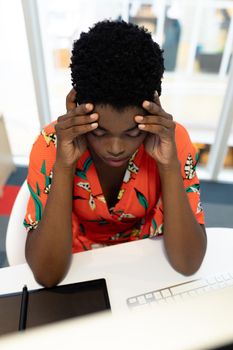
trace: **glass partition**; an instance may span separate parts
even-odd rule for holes
[[[28,47],[22,10],[21,1],[10,1],[0,0],[0,41],[1,45],[0,64],[0,110],[4,117],[9,141],[12,153],[17,159],[24,158],[26,160],[32,145],[40,129],[34,89]]]
[[[71,88],[71,80],[69,66],[73,41],[78,38],[81,32],[86,30],[96,22],[107,18],[116,19],[123,19],[139,25],[144,25],[152,34],[154,40],[158,42],[164,50],[165,64],[165,70],[161,100],[165,110],[172,114],[175,120],[187,127],[193,141],[197,146],[200,152],[200,160],[199,167],[208,170],[207,166],[211,147],[215,140],[222,114],[224,101],[226,97],[233,43],[233,1],[213,0],[110,0],[69,0],[51,1],[41,0],[37,2],[40,21],[41,32],[48,84],[52,121],[65,112],[65,98],[67,93]],[[12,87],[21,87],[15,96],[16,103],[12,105],[8,98],[8,108],[14,108],[21,107],[9,113],[8,124],[10,130],[10,118],[23,134],[22,151],[17,146],[16,138],[12,137],[11,144],[15,153],[28,153],[29,146],[23,146],[23,142],[27,139],[30,145],[39,124],[36,117],[37,113],[32,83],[30,73],[30,64],[25,37],[22,12],[19,0],[15,0],[15,8],[19,9],[10,14],[10,2],[0,0],[3,9],[0,13],[2,18],[0,22],[4,32],[5,56],[0,57],[1,62],[9,56],[12,61],[12,65],[8,65],[8,74],[6,69],[2,68],[5,83],[1,86],[7,86],[7,77]],[[14,23],[17,23],[17,31],[13,30],[8,23],[7,17],[14,16]],[[233,127],[232,125],[228,145],[230,155],[233,145]],[[227,155],[224,165],[229,169],[233,168],[231,156]],[[16,50],[21,53],[16,55],[9,42],[14,42]],[[15,120],[17,114],[19,121]],[[17,75],[17,81],[13,78]]]

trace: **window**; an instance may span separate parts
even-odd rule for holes
[[[228,170],[233,170],[231,152],[233,145],[233,127],[225,101],[233,101],[233,93],[230,88],[229,77],[231,73],[231,63],[233,40],[233,1],[213,0],[157,0],[100,0],[96,1],[86,0],[66,0],[54,1],[41,0],[37,1],[44,55],[49,98],[51,110],[51,121],[65,112],[65,98],[71,87],[71,80],[69,67],[71,50],[73,41],[78,38],[81,32],[86,30],[96,22],[107,18],[116,19],[123,19],[146,27],[150,30],[155,41],[159,43],[164,50],[165,64],[165,70],[161,100],[165,110],[172,114],[175,120],[187,127],[193,141],[200,150],[200,169],[203,169],[203,176],[212,176],[208,162],[219,162],[215,155],[210,156],[217,143],[228,152],[225,160],[220,160]],[[26,43],[22,13],[19,0],[14,2],[19,10],[10,13],[10,5],[5,0],[0,0],[0,4],[4,10],[0,12],[2,32],[6,33],[3,41],[5,54],[1,57],[1,68],[4,79],[0,86],[2,90],[9,88],[6,97],[3,90],[4,102],[8,101],[8,106],[3,107],[7,116],[13,152],[27,154],[39,126],[34,93],[30,70],[30,63]],[[16,103],[12,104],[10,99],[12,86],[16,87],[19,80],[23,84],[14,97]],[[218,136],[223,123],[226,130],[224,142],[216,142]],[[8,19],[14,15],[14,27],[17,31],[11,28]],[[22,145],[17,140],[17,135],[23,134]],[[218,152],[224,159],[226,151]],[[14,41],[14,47],[8,44]],[[16,132],[17,123],[20,131]],[[14,54],[20,52],[19,56]]]
[[[0,0],[0,40],[1,44],[0,67],[0,109],[4,116],[7,131],[12,153],[18,159],[23,157],[27,158],[33,143],[39,131],[39,122],[32,76],[30,60],[24,22],[21,1],[14,1],[14,8],[12,11],[12,2],[8,1]]]

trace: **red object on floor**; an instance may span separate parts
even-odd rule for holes
[[[0,198],[0,215],[4,215],[9,216],[10,214],[15,200],[21,186],[7,185],[3,187],[3,194]]]

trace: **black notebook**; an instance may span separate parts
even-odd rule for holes
[[[74,317],[86,315],[92,313],[106,310],[110,310],[110,305],[105,278],[93,280],[58,286],[51,288],[44,288],[28,291],[26,320],[25,329]],[[0,295],[0,335],[11,332],[18,331],[19,327],[20,313],[22,297],[22,293],[23,292]]]

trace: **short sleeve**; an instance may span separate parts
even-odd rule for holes
[[[195,216],[197,221],[201,224],[205,223],[203,207],[202,207],[200,195],[200,182],[197,175],[196,170],[198,159],[198,152],[196,148],[191,141],[191,140],[187,131],[184,127],[177,123],[176,128],[176,140],[178,155],[181,165],[181,169],[184,186],[186,192],[188,197],[191,208]]]
[[[27,179],[28,189],[30,193],[30,197],[27,205],[27,209],[23,223],[27,231],[34,229],[38,226],[39,221],[41,220],[43,211],[46,204],[47,198],[49,193],[53,175],[53,171],[52,171],[56,156],[56,136],[54,128],[54,124],[50,124],[42,130],[40,135],[39,135],[34,143],[30,154],[28,172]]]
[[[184,187],[189,200],[190,206],[195,216],[198,223],[203,224],[205,223],[203,207],[202,207],[200,195],[200,182],[197,175],[196,171],[196,167],[198,159],[198,153],[196,147],[192,143],[188,133],[186,129],[178,123],[176,123],[176,144],[178,156],[181,166],[181,172],[183,180]],[[154,215],[150,225],[149,231],[150,237],[157,236],[163,234],[163,205],[162,198],[160,197],[155,208]]]

